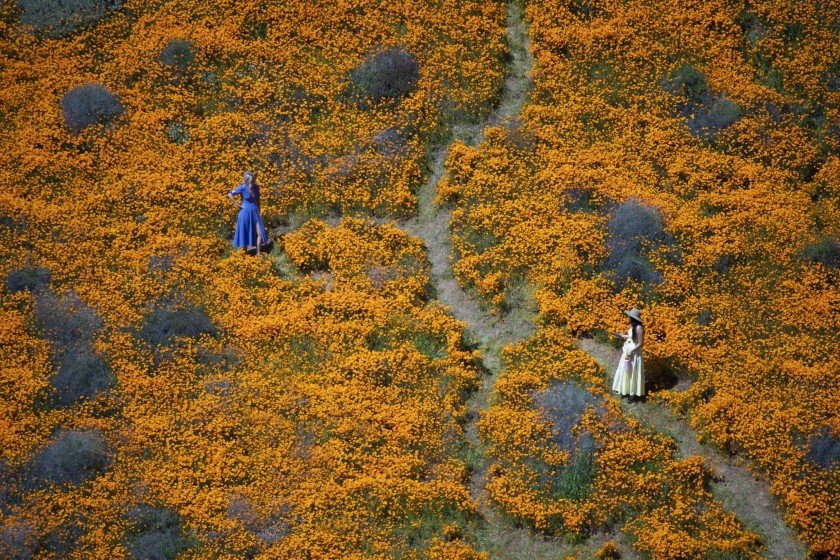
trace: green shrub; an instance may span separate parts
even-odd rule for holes
[[[752,7],[746,5],[736,17],[735,22],[741,29],[744,34],[743,40],[745,45],[752,49],[756,47],[757,43],[766,35],[766,22],[756,13]]]
[[[805,456],[805,460],[823,471],[828,471],[835,468],[840,460],[840,440],[832,436],[828,427],[826,426],[814,433],[809,440]]]
[[[125,515],[129,525],[126,536],[126,546],[129,552],[129,557],[135,560],[173,560],[180,554],[194,545],[193,539],[184,533],[181,527],[181,519],[177,512],[171,509],[163,507],[155,507],[144,504],[139,504],[132,509]]]
[[[105,124],[110,123],[125,111],[118,97],[101,84],[92,83],[76,87],[63,95],[61,102],[66,125],[75,134],[95,123]]]
[[[64,484],[77,485],[103,474],[111,462],[108,446],[104,436],[99,429],[63,432],[32,458],[28,470],[29,483],[32,488],[48,484]]]
[[[556,475],[550,482],[551,493],[554,497],[575,500],[583,499],[591,493],[595,470],[595,465],[593,453],[576,453],[570,457],[569,463],[559,468]]]
[[[408,511],[393,528],[393,540],[408,549],[413,553],[426,548],[432,539],[443,534],[445,525],[461,527],[465,527],[469,521],[466,513],[454,502],[448,500],[424,504],[419,511]],[[407,557],[406,553],[395,557]]]
[[[658,209],[645,203],[636,197],[630,197],[628,200],[616,206],[612,212],[608,222],[608,257],[604,267],[614,282],[615,290],[620,291],[630,279],[646,287],[663,281],[663,277],[651,264],[644,253],[649,248],[667,247],[672,253],[677,253],[676,242],[665,231],[661,215]]]
[[[53,361],[59,364],[59,368],[50,381],[53,388],[53,404],[60,407],[70,406],[82,397],[91,398],[110,389],[114,383],[114,379],[106,360],[93,349],[92,344],[98,334],[103,327],[103,323],[93,310],[80,300],[75,292],[70,291],[60,297],[50,290],[39,290],[36,294],[34,309],[35,313],[35,326],[52,344],[51,352]]]
[[[835,237],[829,236],[824,236],[820,241],[807,245],[802,252],[802,257],[808,261],[821,264],[826,267],[832,269],[837,269],[840,264],[840,244]]]
[[[69,348],[61,354],[61,364],[58,371],[51,379],[51,384],[54,389],[54,401],[57,406],[62,407],[70,406],[82,398],[90,399],[109,390],[114,385],[114,378],[107,362],[103,357],[95,353],[89,344],[80,343]]]
[[[739,119],[742,113],[740,108],[724,93],[711,90],[708,85],[705,76],[690,63],[685,63],[673,71],[663,84],[664,89],[672,94],[683,96],[684,100],[677,104],[678,109],[686,120],[691,134],[705,141],[713,141],[721,131]]]
[[[34,320],[36,328],[49,340],[53,343],[54,351],[60,352],[83,341],[92,341],[104,324],[96,313],[80,299],[75,292],[69,291],[60,296],[49,290],[42,290],[37,292],[34,307]]]
[[[414,342],[415,346],[420,353],[432,360],[437,359],[445,358],[447,354],[446,341],[440,337],[428,332],[421,332],[414,337]]]
[[[189,138],[189,131],[182,123],[175,121],[167,123],[166,128],[166,135],[168,140],[173,143],[181,145],[186,143]]]
[[[138,333],[139,338],[156,348],[176,342],[180,338],[191,338],[197,340],[204,334],[216,337],[219,333],[203,306],[193,304],[176,297],[169,297],[158,300],[144,319]]]
[[[690,100],[698,101],[709,92],[704,74],[697,69],[690,63],[686,63],[676,68],[671,74],[664,84],[665,89],[670,93],[676,95],[683,94]]]
[[[420,77],[418,59],[412,54],[406,51],[401,47],[392,47],[370,56],[350,73],[350,82],[351,88],[356,95],[360,96],[361,105],[366,108],[368,101],[379,102],[384,100],[394,102],[406,96],[415,90]]]
[[[24,291],[28,291],[33,292],[40,289],[45,288],[49,285],[51,278],[51,273],[49,268],[43,267],[26,267],[22,269],[10,271],[7,276],[6,281],[6,287],[9,293],[14,293]]]
[[[805,35],[805,26],[800,22],[787,22],[782,29],[782,35],[785,46],[792,47],[798,47],[801,43]]]
[[[108,13],[121,7],[121,0],[18,0],[22,12],[21,23],[32,26],[41,33],[48,36],[59,36],[71,33],[81,27],[105,17]]]
[[[555,381],[547,388],[534,396],[534,406],[549,423],[552,436],[552,444],[570,453],[569,462],[551,474],[548,466],[534,463],[532,467],[539,473],[542,480],[541,485],[555,498],[580,499],[589,494],[595,471],[594,455],[597,445],[591,434],[585,431],[576,434],[575,430],[588,406],[592,406],[597,413],[603,414],[605,409],[601,398],[589,392],[586,388],[571,380]]]
[[[169,41],[164,48],[160,56],[161,61],[164,65],[175,68],[183,72],[192,64],[195,58],[195,49],[193,43],[187,40],[175,38]]]

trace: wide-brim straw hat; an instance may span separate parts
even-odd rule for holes
[[[642,323],[642,321],[640,313],[641,313],[639,309],[634,307],[632,309],[625,311],[625,315],[626,314],[632,318]]]

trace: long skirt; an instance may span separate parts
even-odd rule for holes
[[[252,203],[244,202],[238,216],[233,242],[233,247],[242,248],[256,247],[258,243],[258,232],[261,237],[262,244],[266,244],[268,240],[264,224],[261,218],[258,207]]]
[[[643,396],[645,393],[645,384],[643,367],[643,363],[641,355],[636,355],[631,358],[630,368],[624,368],[624,360],[623,355],[620,360],[614,376],[612,387],[613,392],[623,395],[628,395]]]

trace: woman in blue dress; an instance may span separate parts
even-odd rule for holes
[[[259,187],[255,182],[253,173],[245,172],[243,176],[243,183],[228,193],[230,199],[236,203],[235,195],[241,196],[241,203],[234,235],[233,247],[242,248],[246,251],[252,247],[256,247],[258,256],[261,252],[261,246],[267,242],[267,236],[264,224],[260,215],[259,203],[260,199]]]

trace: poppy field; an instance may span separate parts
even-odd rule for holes
[[[14,0],[0,8],[0,276],[0,557],[21,559],[382,558],[461,560],[518,557],[488,535],[514,533],[556,546],[564,558],[768,558],[767,542],[712,491],[717,475],[701,455],[682,457],[672,436],[642,425],[609,390],[612,375],[575,343],[581,337],[609,343],[609,333],[627,330],[622,310],[639,306],[645,318],[646,406],[664,405],[708,443],[768,484],[785,522],[812,559],[840,557],[840,402],[836,396],[840,315],[840,6],[835,2],[690,2],[679,11],[660,1],[341,0],[337,2]],[[500,351],[500,371],[493,372],[471,326],[447,306],[426,245],[405,226],[426,204],[451,211],[448,225],[453,279],[492,318],[533,307],[535,329]],[[231,247],[237,210],[225,194],[240,183],[243,171],[255,171],[271,243],[259,258]],[[493,121],[511,87],[511,13],[524,14],[533,68],[522,108]],[[458,136],[465,126],[483,130],[472,144]],[[437,181],[431,202],[417,194],[428,181]],[[432,154],[446,149],[440,170]]]
[[[840,13],[832,3],[796,4],[778,2],[694,4],[681,13],[669,12],[665,4],[532,2],[526,6],[536,63],[535,89],[516,127],[492,129],[475,149],[456,142],[446,163],[450,173],[439,190],[440,201],[451,205],[456,277],[502,314],[522,298],[523,290],[536,300],[545,332],[601,337],[626,327],[621,311],[640,304],[648,320],[645,359],[649,399],[665,401],[688,418],[701,436],[727,452],[749,458],[751,467],[766,476],[785,509],[785,518],[818,558],[840,555],[840,500],[837,379],[838,271],[840,251],[840,119],[837,36]],[[506,414],[528,414],[527,431],[546,429],[529,398],[525,404],[505,392],[523,383],[544,389],[546,366],[510,369],[497,385],[501,402],[486,419],[486,435],[503,471],[494,484],[508,508],[538,526],[545,522],[545,485],[532,479],[524,486],[544,496],[539,504],[521,504],[525,489],[509,492],[509,477],[527,478],[532,451],[521,456],[509,447]],[[543,345],[529,361],[557,360],[562,364],[577,360],[559,344]],[[557,378],[584,377],[581,366],[565,366]],[[526,440],[541,447],[551,441],[544,435]],[[590,383],[603,389],[609,381],[599,377]],[[645,491],[651,482],[639,480],[636,492]],[[660,557],[702,557],[698,552]],[[577,526],[563,517],[567,530]]]

